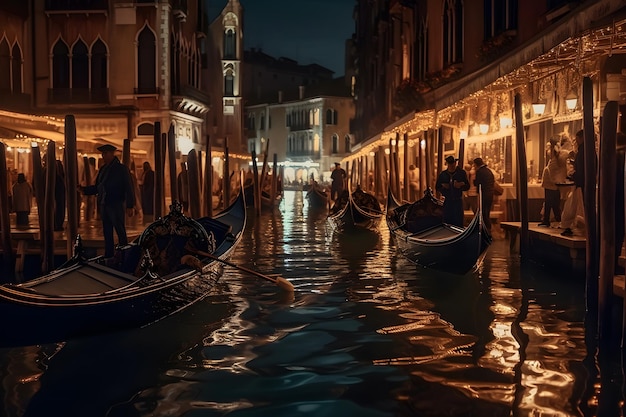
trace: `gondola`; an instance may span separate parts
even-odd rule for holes
[[[180,203],[174,200],[169,214],[150,224],[135,241],[122,247],[118,246],[113,258],[106,259],[101,256],[88,259],[84,257],[78,236],[72,258],[56,270],[39,278],[20,284],[5,284],[0,286],[0,346],[30,345],[62,341],[112,331],[145,326],[172,314],[204,298],[214,287],[223,273],[223,264],[239,242],[246,224],[245,196],[240,192],[233,204],[221,213],[211,218],[190,219],[183,214]]]
[[[386,215],[386,220],[390,231],[403,255],[411,261],[421,266],[450,273],[463,275],[479,266],[486,251],[492,240],[490,233],[484,223],[480,206],[468,226],[464,228],[443,223],[443,207],[442,202],[434,197],[432,190],[428,188],[423,198],[414,203],[403,204],[397,201],[390,189],[388,193]]]
[[[317,184],[312,184],[308,189],[306,193],[306,198],[310,207],[321,208],[326,208],[329,204],[329,197],[328,192]]]
[[[365,192],[358,186],[357,189],[352,193],[346,190],[343,191],[333,206],[327,218],[328,221],[334,231],[348,231],[358,229],[363,229],[376,230],[383,216],[383,213],[380,204],[374,196]]]

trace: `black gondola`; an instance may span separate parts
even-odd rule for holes
[[[352,194],[346,190],[341,194],[331,209],[327,219],[333,230],[340,231],[346,231],[354,229],[363,229],[376,230],[382,218],[383,213],[379,203],[376,198],[372,195],[363,191],[359,186]]]
[[[490,243],[492,238],[483,220],[482,211],[480,206],[468,226],[464,228],[443,223],[443,213],[442,202],[435,198],[430,187],[423,198],[414,203],[402,204],[396,200],[391,191],[388,191],[386,219],[390,232],[394,237],[398,247],[402,254],[411,261],[421,266],[455,274],[465,274],[479,266]]]
[[[324,208],[329,206],[329,196],[328,191],[324,189],[317,184],[311,184],[306,192],[306,198],[310,207],[319,208]]]
[[[223,273],[223,266],[220,261],[197,253],[204,252],[223,260],[227,259],[240,240],[246,224],[246,212],[244,194],[240,193],[231,207],[214,217],[194,220],[183,215],[178,201],[172,204],[170,213],[149,225],[135,242],[117,248],[114,258],[106,259],[100,256],[90,259],[84,259],[78,237],[74,256],[59,268],[44,276],[21,284],[0,285],[0,345],[7,346],[27,345],[55,342],[116,330],[145,326],[172,314],[205,297],[213,288]]]

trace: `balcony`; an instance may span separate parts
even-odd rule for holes
[[[81,12],[90,11],[88,12],[100,11],[106,13],[108,10],[108,0],[46,0],[45,5],[45,12]]]
[[[19,93],[14,93],[8,90],[0,89],[0,107],[10,110],[22,110],[24,111],[30,108],[31,104],[31,97],[29,94]]]
[[[210,96],[197,88],[189,85],[182,85],[176,87],[172,89],[172,97],[182,97],[189,98],[208,105],[210,101]]]
[[[159,87],[155,86],[151,87],[142,87],[134,88],[134,94],[137,95],[157,95],[161,92],[160,91]]]
[[[105,104],[109,103],[109,88],[103,88],[91,89],[85,88],[53,88],[48,90],[48,102],[51,104]]]
[[[310,150],[287,150],[286,155],[287,158],[291,158],[298,161],[311,160],[315,160],[319,158],[319,152],[314,151]]]

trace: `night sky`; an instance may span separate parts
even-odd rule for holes
[[[296,60],[301,64],[315,63],[335,71],[334,77],[344,75],[345,43],[352,35],[354,31],[353,11],[356,0],[239,0],[244,9],[244,41],[245,49],[260,48],[267,54],[276,58],[283,56]]]

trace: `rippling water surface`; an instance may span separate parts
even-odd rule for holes
[[[343,235],[332,234],[325,222],[325,211],[311,211],[300,192],[287,192],[278,210],[250,219],[245,238],[232,258],[235,263],[268,274],[280,274],[295,285],[293,297],[281,293],[270,283],[228,267],[219,287],[207,299],[170,318],[146,328],[60,344],[0,350],[3,408],[6,416],[314,416],[563,416],[596,415],[600,380],[586,359],[584,281],[551,276],[538,268],[521,268],[516,256],[510,256],[507,242],[500,237],[491,247],[479,272],[461,277],[420,270],[397,254],[384,223],[378,232]]]

